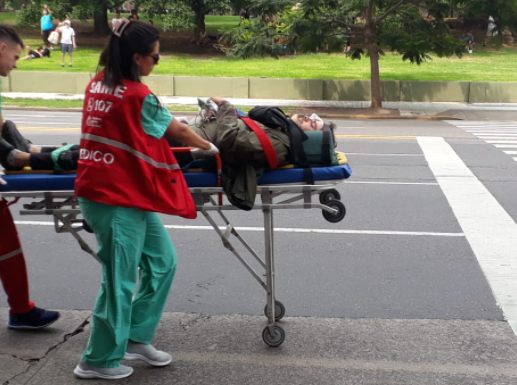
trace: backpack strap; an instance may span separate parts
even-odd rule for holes
[[[321,146],[322,164],[325,165],[330,165],[331,163],[331,151],[334,151],[334,149],[331,145],[331,132],[327,131],[322,131],[322,142]]]
[[[272,170],[278,166],[278,161],[276,153],[269,138],[262,128],[254,121],[248,117],[240,116],[241,120],[245,123],[247,127],[251,129],[256,135],[264,151],[268,165]]]

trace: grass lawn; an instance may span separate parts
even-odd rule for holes
[[[162,58],[154,73],[181,76],[277,77],[286,78],[369,79],[370,69],[368,59],[352,60],[341,54],[311,54],[283,57],[279,59],[261,58],[242,60],[223,57],[198,57],[186,55],[175,55],[163,53]],[[388,80],[494,81],[517,81],[517,72],[514,67],[517,60],[517,49],[503,48],[499,50],[477,50],[471,55],[466,55],[462,58],[436,58],[421,65],[415,65],[401,60],[400,55],[388,54],[380,60],[381,79]],[[26,71],[36,70],[41,71],[92,72],[96,71],[100,48],[82,48],[78,39],[79,48],[74,53],[74,67],[60,68],[60,50],[53,51],[51,59],[23,60],[18,63],[19,70]],[[27,44],[34,46],[40,44],[37,39],[26,39]]]
[[[352,60],[339,53],[331,54],[311,54],[283,57],[279,59],[267,58],[259,58],[243,60],[217,56],[200,55],[194,56],[184,54],[180,55],[162,52],[162,58],[154,73],[182,76],[279,77],[283,78],[350,79],[370,79],[370,69],[368,57],[361,60]],[[486,81],[517,81],[517,73],[514,69],[517,58],[517,48],[485,49],[481,46],[475,47],[473,55],[466,54],[463,58],[436,58],[419,66],[401,60],[399,55],[389,53],[380,60],[381,79],[387,80]],[[84,72],[92,73],[96,71],[100,51],[105,39],[98,39],[98,47],[92,47],[91,39],[81,47],[81,34],[77,40],[79,48],[74,52],[74,66],[61,68],[60,63],[61,54],[58,49],[54,50],[50,59],[19,61],[18,68],[22,71],[51,71]],[[239,16],[207,16],[206,21],[208,30],[224,30],[238,23]],[[23,37],[26,44],[35,47],[41,44],[37,32]],[[15,16],[14,12],[0,12],[0,21],[14,22]],[[93,40],[93,45],[97,44],[97,40]]]

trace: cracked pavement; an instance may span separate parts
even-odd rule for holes
[[[517,341],[506,321],[348,319],[288,317],[279,322],[287,334],[285,343],[279,348],[269,348],[262,342],[261,333],[265,323],[265,317],[239,315],[209,316],[200,314],[164,313],[155,343],[157,347],[172,352],[175,362],[166,368],[150,368],[143,363],[131,362],[136,372],[124,384],[265,384],[397,384],[483,384],[512,385],[517,382]],[[89,311],[64,311],[60,320],[51,328],[34,332],[25,332],[0,329],[0,385],[33,385],[85,383],[74,378],[72,373],[88,337]],[[7,309],[0,310],[0,323],[6,324]],[[106,383],[102,381],[89,380],[87,384]]]

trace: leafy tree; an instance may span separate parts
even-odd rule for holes
[[[489,15],[493,17],[496,25],[496,31],[499,33],[495,36],[502,43],[503,30],[507,28],[515,35],[517,31],[517,1],[513,0],[493,0],[489,1],[483,0],[456,0],[453,5],[458,13],[460,13],[468,18],[487,20]]]
[[[379,59],[385,49],[399,53],[403,59],[418,64],[430,59],[430,52],[439,56],[462,55],[464,47],[451,33],[444,20],[450,9],[450,0],[305,0],[300,2],[301,6],[291,7],[278,14],[276,20],[266,22],[274,25],[278,35],[272,38],[279,42],[287,42],[294,50],[309,51],[334,51],[338,46],[342,48],[350,41],[351,45],[346,50],[347,55],[353,59],[359,59],[366,55],[370,60],[371,83],[371,108],[382,108],[380,81]],[[266,10],[270,6],[271,0],[254,0],[265,4]]]
[[[231,31],[223,34],[222,43],[219,48],[228,55],[241,58],[246,58],[254,56],[270,56],[277,57],[282,54],[281,46],[276,42],[278,34],[276,29],[270,23],[264,23],[256,17],[251,19],[242,21],[238,27]]]

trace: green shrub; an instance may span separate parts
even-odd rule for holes
[[[257,56],[270,56],[277,57],[283,53],[283,45],[278,43],[278,33],[270,24],[256,18],[242,21],[239,26],[228,31],[223,34],[220,47],[223,52],[229,56],[243,58],[247,58]]]

